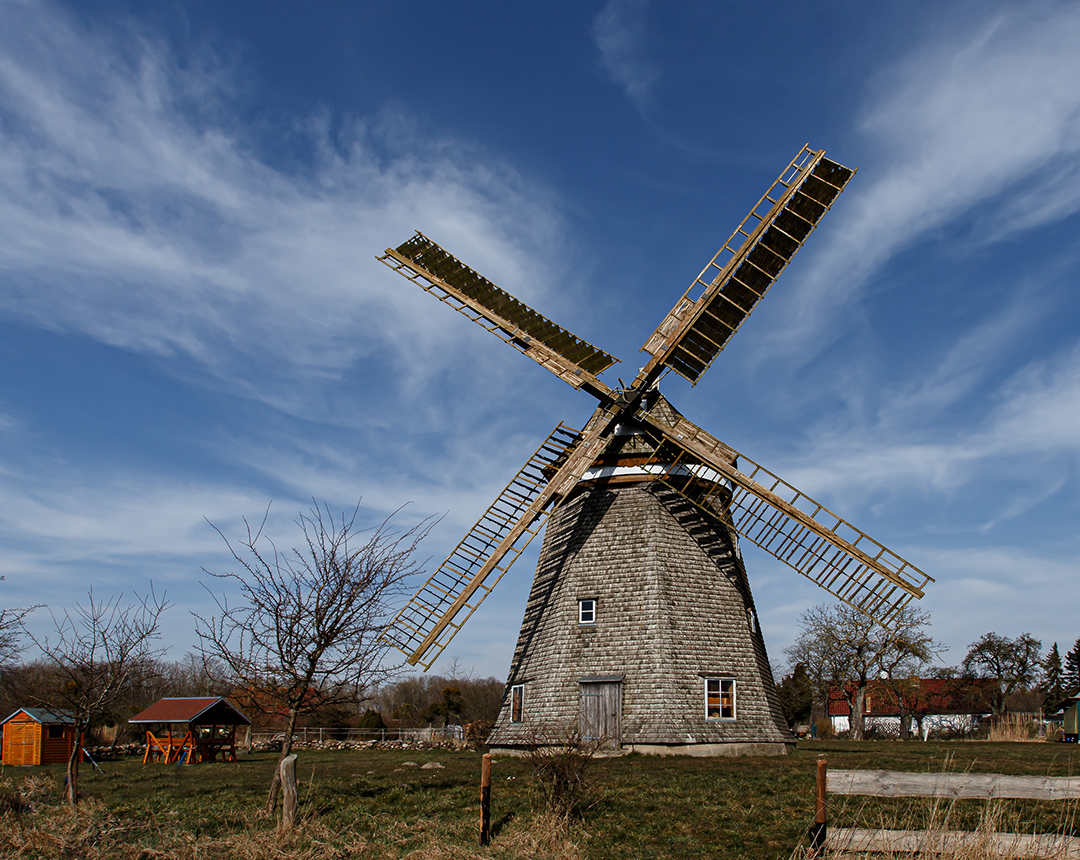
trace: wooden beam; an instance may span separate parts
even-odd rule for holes
[[[280,761],[279,772],[283,795],[281,829],[287,832],[295,828],[298,804],[296,767],[297,756],[294,752]]]
[[[481,846],[487,846],[490,842],[490,814],[491,792],[491,770],[492,758],[491,754],[484,754],[482,758],[481,791],[481,820],[479,841]]]
[[[882,797],[933,797],[955,799],[992,799],[1007,798],[1045,800],[1080,799],[1080,777],[1050,777],[968,773],[916,773],[876,770],[830,770],[828,774],[828,793]]]
[[[948,831],[875,830],[852,828],[829,828],[825,846],[831,851],[860,852],[891,855],[895,853],[944,854],[951,856],[988,856],[1006,858],[1051,858],[1055,860],[1080,860],[1080,838],[1050,834],[1027,834]]]

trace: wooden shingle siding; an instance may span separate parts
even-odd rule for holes
[[[743,563],[728,530],[657,482],[585,485],[550,518],[507,685],[525,684],[526,721],[511,724],[508,695],[488,744],[511,747],[528,743],[538,727],[555,728],[579,724],[579,682],[598,676],[622,676],[622,744],[686,745],[693,744],[790,743],[792,739],[783,720]],[[734,721],[706,721],[704,705],[704,680],[707,676],[737,679],[738,713]],[[578,624],[578,600],[597,598],[596,624]]]

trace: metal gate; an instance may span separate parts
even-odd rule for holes
[[[589,743],[595,743],[601,748],[619,748],[621,744],[621,724],[622,678],[586,678],[579,681],[580,711],[580,729],[583,740]]]

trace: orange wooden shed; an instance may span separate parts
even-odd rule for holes
[[[34,708],[21,708],[5,719],[0,725],[3,731],[2,758],[5,765],[41,765],[67,762],[75,743],[75,722],[73,714],[69,711]]]
[[[129,720],[132,724],[165,724],[167,732],[157,737],[147,728],[144,763],[155,761],[195,763],[213,761],[219,759],[236,762],[236,728],[240,725],[251,725],[251,720],[223,697],[191,697],[187,698],[163,698]],[[173,726],[181,724],[175,734]]]

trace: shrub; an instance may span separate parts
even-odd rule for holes
[[[816,735],[818,739],[824,740],[833,739],[836,735],[832,722],[828,717],[820,719],[816,722]]]
[[[564,728],[552,728],[538,727],[532,731],[529,745],[522,756],[534,769],[534,783],[544,808],[551,814],[563,818],[582,817],[597,801],[594,787],[586,772],[590,763],[603,744],[603,739],[584,738],[577,724]]]
[[[368,731],[378,731],[386,728],[386,725],[380,712],[369,707],[360,717],[357,725],[358,729]]]

